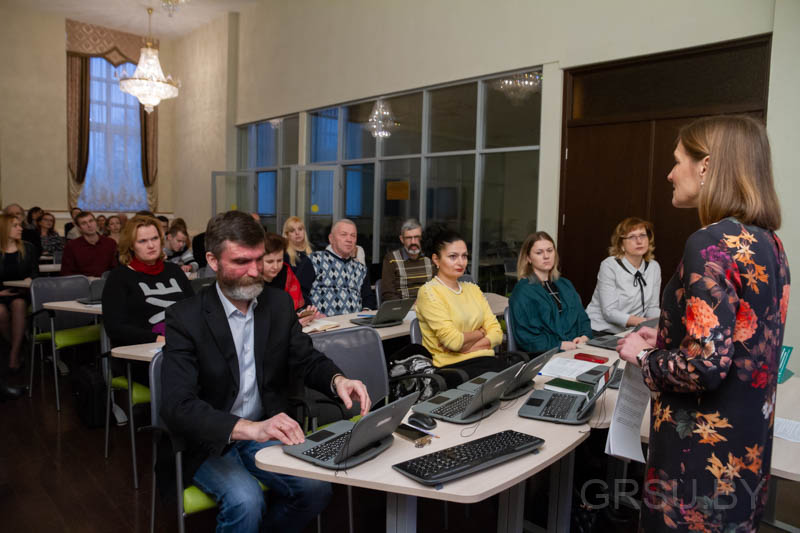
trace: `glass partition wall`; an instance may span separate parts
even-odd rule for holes
[[[239,168],[256,172],[258,211],[266,227],[280,231],[284,220],[295,213],[305,220],[312,246],[324,249],[332,221],[345,217],[356,222],[359,243],[375,275],[385,253],[400,246],[399,231],[404,219],[416,218],[424,225],[441,222],[464,236],[471,254],[470,272],[483,289],[502,293],[508,291],[519,248],[526,236],[536,230],[541,100],[541,70],[532,69],[382,97],[395,118],[387,136],[374,138],[367,126],[376,98],[312,111],[302,115],[306,122],[301,129],[298,115],[244,126],[239,129]],[[301,146],[308,162],[297,161]]]

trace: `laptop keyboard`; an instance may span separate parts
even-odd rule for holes
[[[541,438],[511,430],[506,430],[469,442],[425,455],[394,465],[394,468],[411,478],[425,484],[435,484],[456,479],[507,461],[538,448],[545,442]]]
[[[432,413],[438,415],[448,417],[453,417],[463,413],[473,398],[474,395],[466,393],[453,399],[447,403],[433,410]]]
[[[351,434],[351,429],[335,438],[327,441],[307,450],[302,453],[305,455],[321,461],[327,461],[338,455],[340,451],[344,446]]]
[[[554,393],[548,401],[542,412],[542,416],[560,419],[564,419],[566,417],[574,403],[580,398],[580,396],[571,394]]]

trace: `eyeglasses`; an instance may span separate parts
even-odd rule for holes
[[[633,240],[638,241],[649,240],[647,233],[642,233],[640,234],[636,234],[626,236],[621,239],[625,240]]]

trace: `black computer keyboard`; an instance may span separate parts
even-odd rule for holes
[[[423,484],[433,485],[457,479],[507,461],[539,448],[545,442],[541,438],[511,430],[507,430],[495,434],[419,457],[408,461],[393,465],[394,469]]]
[[[542,412],[542,416],[560,419],[564,419],[570,411],[571,407],[577,400],[581,398],[579,395],[558,393],[554,393],[548,401]]]
[[[466,393],[453,399],[447,403],[433,410],[432,413],[442,416],[449,417],[453,417],[463,413],[466,408],[472,400],[474,395]]]
[[[350,437],[351,431],[347,431],[337,437],[305,451],[303,454],[321,461],[327,461],[336,456]]]

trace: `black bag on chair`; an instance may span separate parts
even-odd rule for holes
[[[106,385],[101,371],[93,366],[82,365],[72,375],[73,394],[75,398],[75,404],[79,417],[86,426],[90,428],[104,427],[105,421]]]
[[[439,387],[434,379],[422,378],[402,379],[404,375],[434,374],[436,369],[433,365],[431,356],[427,349],[417,344],[409,344],[388,358],[388,372],[390,379],[390,397],[392,401],[415,392],[421,392],[418,402],[424,401],[440,392]]]

